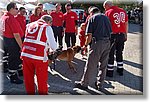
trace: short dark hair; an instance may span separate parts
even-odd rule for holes
[[[71,5],[72,4],[68,3],[64,6],[66,7],[71,6]]]
[[[10,2],[7,6],[7,11],[10,11],[11,8],[15,8],[16,3],[12,2]]]
[[[20,7],[19,10],[20,11],[23,9],[25,9],[25,7]]]
[[[43,4],[42,3],[38,3],[37,6],[43,6]]]

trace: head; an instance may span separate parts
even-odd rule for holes
[[[86,28],[85,23],[83,23],[80,25],[80,29],[85,31]]]
[[[90,12],[93,16],[93,14],[100,13],[100,12],[99,8],[95,7],[92,7],[90,10]]]
[[[56,7],[56,11],[61,11],[61,7],[62,7],[60,3],[58,3],[54,6]]]
[[[35,7],[34,14],[34,15],[39,16],[41,13],[41,9],[39,6]]]
[[[40,10],[43,10],[43,4],[39,3],[36,5],[38,6],[42,9]]]
[[[26,13],[26,9],[24,7],[20,7],[19,9],[19,13],[22,15],[25,15]]]
[[[73,46],[73,51],[74,49],[75,54],[80,52],[81,51],[81,47],[77,45],[78,46]]]
[[[52,22],[52,17],[49,15],[44,15],[40,18],[43,20],[50,26],[51,26]]]
[[[113,6],[113,5],[112,1],[108,0],[106,0],[103,4],[104,9],[107,10],[111,7]]]
[[[10,14],[14,15],[14,16],[18,14],[18,9],[16,3],[12,2],[10,2],[7,6],[7,10]]]
[[[70,12],[71,10],[71,4],[69,3],[68,2],[65,6],[67,12]]]

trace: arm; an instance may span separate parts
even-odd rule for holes
[[[13,33],[14,37],[20,48],[22,48],[22,41],[19,33],[14,33],[14,35]]]
[[[77,36],[78,32],[78,22],[79,21],[75,20],[75,26],[76,24],[75,28],[76,32],[75,32]]]
[[[53,31],[51,27],[49,25],[46,29],[46,34],[47,40],[51,49],[55,51],[57,48],[57,44],[55,40]]]
[[[92,34],[90,33],[89,32],[86,36],[85,47],[87,47],[92,40]]]

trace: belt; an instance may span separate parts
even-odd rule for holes
[[[105,40],[110,40],[110,37],[104,37],[99,39],[95,39],[95,38],[94,36],[92,40],[94,41]]]
[[[52,26],[55,27],[63,27],[61,26]]]
[[[120,32],[118,33],[111,33],[114,34],[126,34],[121,32]]]

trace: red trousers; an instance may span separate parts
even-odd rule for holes
[[[44,93],[44,95],[48,94],[48,89],[47,85],[48,77],[48,62],[45,62],[45,63],[42,61],[32,59],[28,58],[24,57],[26,58],[23,58],[23,71],[25,86],[27,93],[27,94],[34,95],[35,93],[36,88],[35,90],[34,76],[36,73],[37,78],[38,88],[38,93],[43,95]]]

